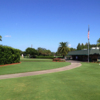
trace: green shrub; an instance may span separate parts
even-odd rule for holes
[[[36,55],[30,55],[30,58],[36,58]]]
[[[4,46],[0,45],[0,65],[7,64],[16,63],[20,62],[20,50],[9,47],[8,46]]]

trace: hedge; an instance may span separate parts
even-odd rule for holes
[[[9,64],[13,63],[17,63],[20,62],[20,50],[19,49],[15,49],[11,47],[0,45],[0,65]]]
[[[48,59],[52,59],[56,57],[53,56],[36,56],[36,58],[41,58]]]

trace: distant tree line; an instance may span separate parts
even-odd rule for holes
[[[38,47],[37,49],[29,47],[28,48],[27,47],[25,51],[21,51],[20,54],[24,54],[24,56],[29,56],[33,57],[38,56],[54,56],[55,54],[55,52],[51,52],[51,51],[41,47]]]
[[[24,56],[32,56],[30,57],[35,58],[35,56],[64,56],[62,57],[66,56],[69,51],[73,51],[77,49],[73,48],[69,48],[67,42],[60,42],[60,46],[58,47],[57,52],[52,52],[49,50],[45,48],[39,47],[37,49],[29,47],[25,49],[27,50],[23,51],[20,51],[20,54],[24,54]]]
[[[78,50],[88,49],[88,43],[85,44],[81,43],[83,44],[78,43],[77,47],[77,51]],[[89,42],[89,49],[91,49],[93,47],[98,47],[96,46],[100,47],[100,37],[97,41],[97,44],[90,44]]]
[[[58,43],[60,44],[57,50],[57,52],[52,52],[49,50],[44,48],[38,47],[37,49],[29,47],[25,49],[27,50],[23,51],[19,50],[20,53],[21,54],[19,55],[24,54],[24,56],[29,56],[33,57],[38,56],[52,56],[56,55],[57,56],[61,56],[65,57],[69,51],[73,51],[78,50],[88,49],[88,43],[82,44],[84,43],[78,43],[77,48],[76,49],[71,47],[70,49],[68,46],[68,42],[62,42]],[[97,41],[97,44],[90,44],[89,42],[89,49],[91,49],[93,47],[97,47],[98,46],[100,50],[100,37]],[[0,34],[0,41],[2,41],[2,37]]]

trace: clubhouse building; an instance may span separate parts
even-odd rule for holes
[[[86,49],[82,50],[72,51],[67,54],[67,56],[69,56],[74,60],[84,61],[88,61],[88,51],[89,50]],[[89,52],[89,60],[90,62],[95,61],[97,61],[97,59],[100,59],[100,51],[98,47],[94,47],[90,49]]]

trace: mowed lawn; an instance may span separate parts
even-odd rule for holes
[[[99,64],[89,63],[82,63],[82,66],[74,69],[60,72],[53,73],[41,75],[31,76],[19,78],[11,79],[4,79],[0,80],[0,99],[3,100],[100,100],[100,66]]]
[[[0,75],[7,74],[20,73],[27,72],[38,71],[42,70],[53,69],[61,67],[64,67],[70,65],[70,63],[66,62],[21,62],[20,64],[12,65],[4,66],[0,67]]]
[[[44,59],[32,58],[24,58],[20,57],[20,61],[23,62],[52,62],[52,59]]]

